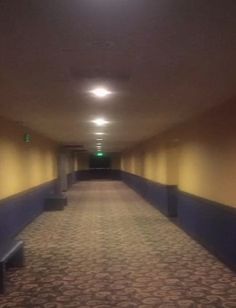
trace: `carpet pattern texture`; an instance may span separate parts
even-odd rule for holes
[[[213,256],[124,184],[121,182],[95,181],[76,184],[68,194],[69,204],[64,211],[56,212],[45,212],[24,230],[18,237],[25,241],[26,267],[17,269],[10,269],[7,273],[7,289],[6,294],[0,296],[0,307],[35,308],[48,308],[97,307],[101,308],[116,307],[132,307],[149,308],[153,307],[168,308],[177,307],[181,308],[190,307],[197,308],[236,307],[236,275]]]

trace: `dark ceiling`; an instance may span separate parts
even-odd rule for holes
[[[26,125],[63,144],[83,144],[87,149],[94,150],[97,129],[91,121],[97,117],[103,117],[111,122],[103,129],[104,148],[108,151],[120,151],[130,145],[160,132],[182,121],[215,105],[220,104],[235,96],[236,50],[236,1],[209,0],[51,0],[8,0],[0,2],[0,115],[22,122]],[[88,91],[98,85],[105,85],[114,93],[105,99],[96,99]]]

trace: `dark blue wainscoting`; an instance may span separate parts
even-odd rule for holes
[[[45,197],[54,192],[56,187],[56,181],[52,181],[47,183],[18,194],[0,201],[0,243],[10,238],[14,237],[18,233],[29,223],[43,211]]]
[[[183,192],[178,192],[178,222],[179,226],[208,249],[210,251],[230,267],[236,270],[236,209],[231,207],[227,206],[208,200],[191,195]]]
[[[122,180],[129,186],[141,195],[146,200],[167,216],[172,217],[176,217],[174,221],[177,225],[206,248],[223,262],[231,268],[236,270],[236,209],[231,207],[208,200],[180,191],[174,186],[168,186],[156,183],[135,175],[122,171]]]
[[[130,173],[122,172],[121,176],[123,181],[129,186],[137,192],[145,199],[167,216],[172,217],[177,217],[177,201],[176,196],[177,190],[176,186],[172,185],[165,185],[151,181]]]
[[[121,174],[120,170],[114,169],[106,169],[101,168],[97,169],[96,168],[92,169],[77,171],[77,179],[78,181],[97,180],[120,180],[121,178]]]

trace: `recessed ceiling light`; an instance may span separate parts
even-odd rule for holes
[[[99,135],[104,135],[104,133],[102,132],[97,132],[94,134]]]
[[[95,145],[100,146],[102,145],[102,143],[98,143]]]
[[[103,139],[101,138],[97,138],[96,141],[103,141]]]
[[[97,97],[98,97],[102,98],[107,96],[111,94],[111,93],[108,89],[101,87],[97,87],[99,88],[96,88],[90,91],[90,93]]]
[[[103,118],[98,118],[92,121],[92,122],[98,126],[103,126],[109,123],[108,121],[107,121]]]

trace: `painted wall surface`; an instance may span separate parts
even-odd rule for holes
[[[119,171],[120,167],[120,162],[121,164],[120,159],[121,161],[120,153],[112,153],[111,156],[111,168],[114,169],[118,169]]]
[[[122,154],[121,159],[121,169],[125,171],[145,178],[162,184],[172,184],[168,183],[167,168],[167,156],[168,148],[164,141],[161,139],[159,140],[152,140],[145,143],[140,144],[136,147],[133,148]]]
[[[229,102],[209,111],[204,114],[175,127],[159,136],[138,145],[122,154],[121,163],[121,169],[128,172],[135,174],[162,184],[171,184],[178,185],[179,190],[198,196],[224,204],[236,207],[236,191],[235,187],[236,179],[236,140],[235,136],[236,128],[236,102]]]
[[[81,153],[77,154],[77,170],[75,171],[88,170],[89,168],[89,153],[84,152],[86,153]]]
[[[78,164],[77,155],[76,153],[72,151],[68,151],[67,153],[66,151],[66,162],[65,166],[66,170],[66,174],[69,174],[74,172],[78,170]]]
[[[50,181],[57,178],[57,145],[49,139],[45,138],[34,132],[19,125],[15,122],[0,118],[0,200]],[[32,141],[29,143],[25,143],[23,137],[26,132],[30,133],[32,137]]]

